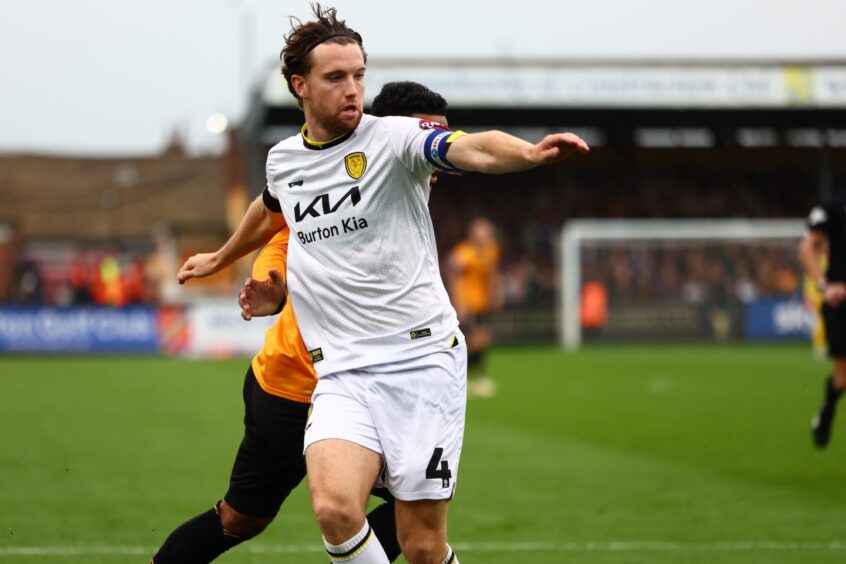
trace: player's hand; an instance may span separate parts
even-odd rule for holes
[[[177,274],[177,279],[179,284],[183,284],[188,280],[192,278],[202,278],[214,274],[220,270],[220,265],[215,253],[201,253],[192,256],[183,264]]]
[[[583,154],[590,151],[588,145],[579,137],[572,133],[560,133],[548,135],[534,146],[531,152],[531,160],[539,165],[544,165],[553,164],[562,161],[575,154]]]
[[[825,289],[823,295],[824,302],[833,307],[839,306],[846,298],[846,284],[839,282],[828,283]]]
[[[250,277],[246,280],[239,293],[239,302],[242,318],[248,321],[253,318],[275,314],[285,298],[286,288],[285,280],[277,270],[269,270],[269,279],[260,281]]]

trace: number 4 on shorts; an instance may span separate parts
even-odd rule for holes
[[[452,474],[448,466],[448,460],[441,460],[444,448],[439,447],[435,448],[426,470],[426,479],[442,479],[442,484],[444,488],[448,488]],[[438,469],[438,464],[440,461],[440,469]]]

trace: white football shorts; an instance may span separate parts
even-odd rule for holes
[[[455,491],[464,431],[466,407],[467,353],[463,336],[459,335],[456,346],[418,358],[325,375],[319,378],[312,399],[313,408],[306,428],[304,447],[325,439],[341,439],[356,443],[382,455],[386,464],[380,481],[394,497],[405,501],[450,499]]]

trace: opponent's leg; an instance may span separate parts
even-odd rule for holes
[[[397,536],[395,513],[395,504],[394,500],[391,496],[386,502],[376,507],[367,514],[367,520],[372,528],[388,559],[393,562],[398,558],[401,552]]]
[[[846,357],[833,357],[834,371],[826,381],[823,402],[817,414],[812,421],[812,433],[815,445],[821,448],[828,444],[838,401],[846,387]]]
[[[227,550],[259,534],[274,518],[253,517],[237,513],[223,501],[218,501],[212,509],[186,522],[172,532],[150,562],[157,564],[179,563],[188,564],[205,564],[211,562]]]
[[[324,439],[309,445],[306,451],[306,462],[308,470],[308,480],[314,512],[324,538],[324,544],[332,562],[345,562],[351,564],[387,564],[389,561],[365,516],[365,506],[367,498],[382,468],[382,457],[377,453],[360,445],[340,439]]]
[[[207,564],[229,549],[261,533],[273,519],[290,491],[299,484],[305,474],[305,466],[302,457],[303,434],[309,405],[270,395],[261,388],[250,367],[245,377],[243,391],[245,407],[244,434],[230,477],[230,485],[223,501],[218,502],[212,509],[184,523],[171,533],[152,560],[156,564],[180,563],[185,564]]]

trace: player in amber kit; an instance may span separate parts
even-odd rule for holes
[[[468,348],[468,392],[479,397],[492,397],[496,391],[495,382],[484,374],[484,356],[492,341],[493,335],[486,323],[486,318],[491,311],[500,307],[502,302],[499,269],[500,250],[495,238],[493,223],[486,219],[477,217],[469,225],[467,238],[456,245],[451,252],[448,263],[450,297],[458,315],[461,326],[466,336]]]
[[[287,496],[302,480],[306,472],[303,456],[303,435],[316,376],[298,330],[292,307],[283,297],[276,323],[266,333],[264,346],[252,360],[244,381],[243,394],[245,408],[244,435],[231,472],[229,488],[223,499],[214,504],[213,508],[186,522],[172,532],[152,560],[154,564],[197,564],[210,562],[227,550],[259,534],[273,520]],[[286,228],[277,233],[257,257],[253,267],[253,279],[282,281],[280,273],[285,271],[290,230]],[[393,503],[389,502],[379,506],[368,514],[368,520],[392,561],[400,554],[396,539]]]
[[[822,296],[822,311],[829,354],[833,361],[833,373],[826,379],[822,406],[812,422],[812,435],[814,443],[821,448],[828,445],[837,404],[846,386],[846,198],[841,196],[811,210],[807,223],[808,230],[800,245],[800,258],[806,275],[815,281]],[[828,267],[823,270],[826,259]]]
[[[245,309],[244,318],[279,313],[277,320],[265,335],[264,346],[252,360],[244,382],[245,432],[231,474],[229,491],[212,509],[184,523],[170,535],[152,561],[156,564],[179,563],[185,564],[210,562],[230,548],[259,534],[274,518],[288,494],[299,484],[305,474],[303,455],[303,431],[317,377],[299,332],[292,307],[285,299],[284,283],[279,272],[285,272],[290,229],[283,227],[264,248],[254,262],[250,287],[263,286],[275,299],[264,309]],[[411,82],[387,83],[374,100],[372,111],[374,115],[408,115],[445,124],[446,100],[422,85]],[[389,500],[369,513],[368,520],[391,562],[401,553],[396,538],[393,500],[386,492],[380,491]]]

